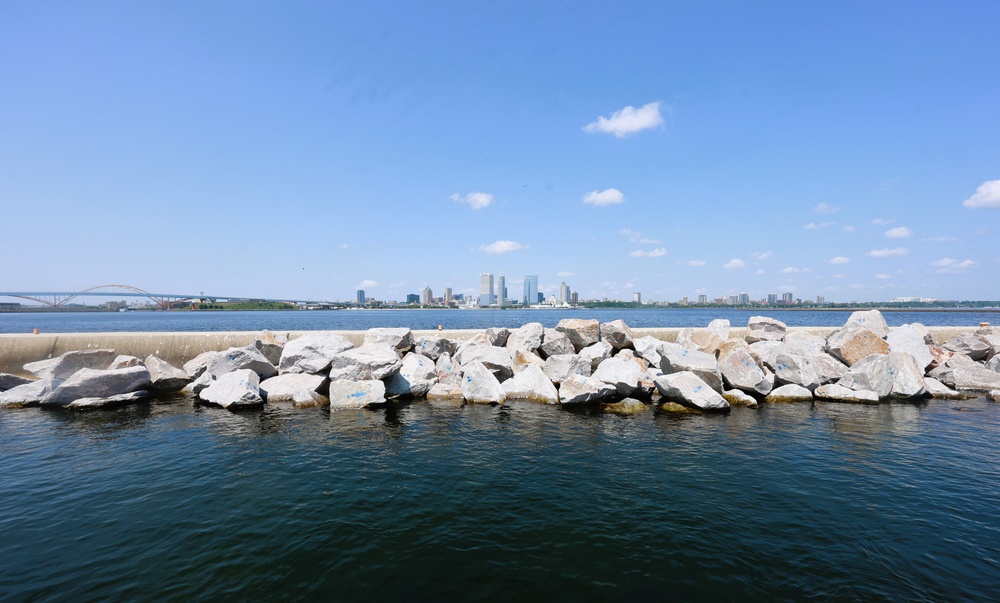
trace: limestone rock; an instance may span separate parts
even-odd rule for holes
[[[697,330],[685,328],[678,333],[676,343],[687,348],[710,354],[714,354],[722,344],[723,340],[713,332],[705,330]]]
[[[543,342],[538,351],[539,356],[546,358],[556,355],[575,354],[577,351],[567,335],[563,332],[552,329],[544,329]]]
[[[78,399],[85,398],[105,398],[147,389],[150,385],[150,373],[144,366],[112,370],[92,369],[84,368],[77,371],[70,377],[66,379],[40,401],[42,405],[64,406]]]
[[[574,347],[574,353],[578,352],[584,348],[599,341],[600,335],[600,324],[598,320],[594,319],[571,319],[562,319],[556,326],[556,330],[564,333],[568,336]]]
[[[198,394],[199,399],[207,403],[234,410],[261,407],[264,402],[259,390],[260,380],[258,373],[251,369],[244,368],[221,374],[207,387]]]
[[[739,406],[756,409],[759,405],[756,399],[750,395],[738,389],[733,389],[731,390],[725,390],[722,394],[723,397],[732,407]]]
[[[248,369],[257,373],[259,377],[264,379],[274,376],[278,372],[276,367],[272,364],[255,347],[251,345],[243,347],[234,347],[212,358],[205,370],[212,374],[217,380],[221,375],[243,369]]]
[[[847,371],[837,384],[856,391],[867,390],[875,392],[881,398],[893,397],[902,398],[910,398],[923,395],[926,391],[923,378],[923,373],[912,356],[901,352],[886,354],[873,354],[859,361]]]
[[[857,325],[867,329],[876,334],[879,338],[883,338],[887,336],[889,332],[889,328],[885,320],[880,311],[874,309],[865,311],[856,311],[852,313],[845,324],[845,328],[852,325]]]
[[[456,348],[453,342],[448,339],[437,336],[422,336],[415,339],[414,351],[431,359],[436,362],[442,354],[453,354]]]
[[[838,401],[857,403],[879,403],[879,396],[875,391],[865,390],[856,391],[839,384],[826,384],[818,387],[814,392],[815,398]]]
[[[223,353],[218,351],[207,351],[198,355],[184,364],[182,368],[190,378],[197,380],[207,369],[209,365],[215,357]]]
[[[1000,355],[1000,335],[996,335],[987,333],[978,336],[978,338],[986,344],[989,348],[987,359],[988,360]]]
[[[620,396],[647,395],[652,392],[642,391],[641,384],[645,379],[645,370],[634,359],[630,359],[617,355],[602,362],[592,376],[597,379],[615,387]]]
[[[276,335],[265,329],[255,340],[253,345],[273,365],[278,366],[283,352],[283,348],[289,339],[283,334]]]
[[[888,343],[875,333],[863,327],[855,325],[850,325],[834,332],[826,339],[829,353],[849,366],[853,366],[858,361],[873,354],[888,354],[890,350]]]
[[[435,370],[438,382],[442,384],[450,384],[458,386],[461,381],[461,369],[452,359],[449,353],[444,353],[440,355],[435,364]]]
[[[913,325],[907,324],[891,330],[886,339],[891,352],[904,352],[913,356],[921,370],[924,371],[935,361],[925,341],[923,332]]]
[[[776,356],[783,352],[787,353],[788,349],[782,341],[759,341],[748,345],[749,352],[760,367],[768,367],[772,370],[774,369]]]
[[[962,354],[956,354],[943,365],[931,371],[928,375],[957,390],[988,392],[995,389],[1000,389],[1000,374],[992,371]]]
[[[995,372],[1000,373],[1000,356],[995,356],[985,363],[984,368]]]
[[[386,396],[391,397],[409,396],[416,397],[424,397],[437,381],[437,375],[435,363],[429,358],[420,354],[410,352],[404,356],[400,370],[386,379]],[[496,348],[502,353],[506,356],[506,351],[501,348]]]
[[[590,362],[576,354],[562,354],[549,357],[542,368],[544,374],[554,383],[559,384],[567,380],[571,375],[590,376],[591,372],[591,366]]]
[[[32,380],[15,375],[4,373],[0,373],[0,392],[6,391],[18,386],[27,384],[32,382]]]
[[[827,384],[837,382],[848,370],[847,366],[829,354],[824,353],[820,353],[809,357],[809,359],[818,376],[820,384]]]
[[[109,370],[114,370],[131,367],[139,366],[143,366],[143,361],[135,356],[127,355],[118,355],[107,368]]]
[[[746,341],[751,344],[760,341],[779,341],[785,338],[787,327],[783,322],[768,317],[760,316],[752,316],[748,322],[746,337]]]
[[[720,393],[694,373],[689,371],[676,372],[678,373],[665,374],[656,378],[655,385],[660,394],[667,400],[704,411],[729,411],[730,405]]]
[[[765,402],[772,403],[788,402],[813,401],[813,395],[811,391],[799,385],[793,384],[788,384],[776,388],[769,393],[765,398]]]
[[[493,346],[475,346],[464,351],[461,361],[463,368],[473,362],[479,362],[483,364],[492,371],[501,383],[513,375],[513,368],[510,354],[505,348]]]
[[[283,346],[278,365],[280,373],[299,373],[318,374],[323,372],[329,368],[332,356],[354,348],[353,344],[341,335],[330,332],[315,332],[305,334],[288,342]]]
[[[596,370],[600,363],[611,356],[613,348],[607,341],[600,341],[581,350],[578,355],[582,358],[590,361],[592,371]],[[632,343],[630,339],[629,343],[630,347]]]
[[[426,397],[429,402],[441,402],[460,405],[464,403],[465,399],[460,386],[456,383],[439,383],[432,386]]]
[[[316,375],[308,373],[285,373],[265,380],[259,384],[259,389],[263,398],[268,404],[285,403],[295,403],[306,400],[313,400],[312,394],[318,394],[326,382],[326,377],[322,375]]]
[[[650,336],[646,336],[633,341],[633,346],[637,354],[648,362],[652,366],[659,367],[661,362],[661,356],[659,353],[659,348],[663,341]]]
[[[375,379],[357,380],[338,379],[330,382],[329,395],[331,410],[346,409],[359,409],[371,405],[386,403],[385,392],[385,384],[380,380]]]
[[[718,361],[718,368],[726,384],[731,388],[735,388],[744,391],[765,395],[772,389],[773,385],[766,377],[763,371],[754,360],[746,347],[728,346],[720,355]]]
[[[363,345],[378,344],[385,344],[392,348],[401,355],[412,349],[414,341],[411,330],[407,328],[371,328],[366,332]]]
[[[527,366],[513,377],[501,385],[507,400],[525,400],[550,404],[557,404],[559,400],[559,395],[555,386],[537,365],[531,365]]]
[[[330,380],[346,379],[360,380],[383,380],[399,370],[402,364],[395,349],[384,343],[373,343],[345,351],[331,357]]]
[[[600,324],[600,340],[607,343],[611,347],[615,349],[624,349],[633,347],[634,336],[632,331],[625,322],[620,319]],[[592,347],[593,345],[587,347]]]
[[[776,382],[780,384],[793,384],[801,386],[811,391],[815,390],[821,383],[818,373],[809,358],[795,354],[779,353],[775,359],[774,373]]]
[[[932,398],[939,399],[965,399],[976,396],[975,394],[958,391],[947,386],[938,380],[931,377],[925,377],[924,380],[927,392]]]
[[[57,381],[67,379],[79,370],[86,368],[101,370],[106,369],[115,359],[118,355],[112,350],[87,350],[67,352],[58,357],[30,363],[24,365],[24,369],[42,379],[51,378]]]
[[[215,376],[206,370],[204,371],[185,388],[184,392],[189,390],[196,395],[209,386],[215,381]]]
[[[163,392],[168,392],[179,391],[189,384],[192,380],[185,371],[172,365],[156,356],[151,355],[142,363],[149,372],[151,384],[151,389]]]
[[[942,347],[932,344],[928,344],[928,349],[934,359],[930,366],[931,369],[937,368],[945,365],[956,354]]]
[[[148,398],[150,392],[143,390],[106,397],[94,397],[77,399],[64,406],[67,408],[81,410],[118,407],[142,402]]]
[[[723,390],[721,375],[719,371],[718,363],[714,355],[692,350],[671,342],[662,342],[658,350],[661,357],[659,367],[664,374],[675,373],[689,371],[695,374],[703,381],[719,393]]]
[[[485,334],[490,344],[494,346],[505,347],[511,331],[507,328],[490,328],[486,329]]]
[[[824,353],[826,349],[826,342],[825,338],[807,333],[795,331],[787,333],[784,342],[784,350],[791,354],[809,357]]]
[[[620,401],[612,403],[602,403],[600,407],[602,412],[624,416],[628,416],[645,412],[649,410],[649,406],[641,401],[633,398],[626,398]]]
[[[20,385],[0,393],[0,408],[7,407],[19,407],[36,405],[38,402],[55,389],[56,385],[54,379],[50,378],[43,378]]]
[[[942,347],[954,353],[966,355],[973,360],[985,360],[991,349],[990,345],[975,335],[970,333],[966,333],[953,337],[944,343]]]
[[[463,366],[464,374],[460,386],[464,397],[468,403],[490,404],[503,403],[506,398],[503,388],[491,370],[486,367],[482,362],[475,361]]]
[[[534,365],[540,368],[544,366],[545,361],[539,356],[531,352],[523,351],[514,351],[510,350],[512,368],[515,375],[523,370],[528,366]]]
[[[539,323],[535,322],[533,323],[528,323],[510,332],[507,341],[506,346],[508,350],[515,351],[517,350],[535,352],[541,345],[544,331],[544,327]]]
[[[731,326],[729,319],[714,319],[708,323],[706,329],[719,337],[721,341],[725,341],[729,339]]]
[[[484,333],[476,333],[475,335],[458,343],[455,351],[451,355],[454,360],[461,365],[463,362],[462,358],[466,351],[475,347],[487,346],[491,347],[492,345],[487,337]]]
[[[565,405],[578,405],[599,402],[616,396],[617,392],[616,388],[593,377],[576,374],[571,374],[560,386],[559,390],[560,404]]]

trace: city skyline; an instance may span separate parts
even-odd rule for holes
[[[8,290],[75,290],[120,281],[148,290],[217,291],[248,297],[351,301],[359,288],[375,299],[402,299],[427,287],[477,297],[476,273],[507,274],[506,288],[523,301],[523,275],[538,276],[538,289],[559,296],[560,282],[571,282],[580,299],[671,300],[789,292],[804,299],[887,301],[894,298],[995,299],[1000,275],[1000,158],[999,81],[992,77],[997,3],[963,3],[944,10],[914,3],[670,5],[643,1],[617,12],[602,4],[557,5],[517,2],[494,5],[393,5],[393,11],[357,3],[297,7],[220,3],[201,5],[67,5],[56,12],[38,3],[5,4],[0,21],[0,74],[0,200],[5,221],[3,287]],[[583,35],[606,30],[611,22],[617,36]]]

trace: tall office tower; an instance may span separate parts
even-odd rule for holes
[[[742,291],[739,295],[739,304],[741,305],[745,305],[749,304],[749,298],[747,293]]]
[[[444,301],[445,305],[450,305],[453,300],[453,298],[452,289],[449,287],[445,289]]]
[[[573,291],[571,295],[571,300],[573,302],[571,303],[575,305],[579,303],[579,297],[578,292]]]
[[[791,304],[793,299],[792,294],[791,292],[787,292],[783,294],[782,295],[782,302],[786,304]]]
[[[420,303],[420,295],[416,294],[407,294],[406,299],[406,304],[416,304]]]
[[[497,281],[498,303],[499,307],[504,307],[506,304],[506,283],[504,275],[500,275]]]
[[[365,305],[366,299],[366,295],[364,290],[357,290],[357,295],[356,299],[358,307]]]
[[[776,305],[777,303],[778,298],[777,294],[773,293],[767,295],[767,301],[768,305]]]
[[[684,305],[688,305],[689,304],[689,300],[688,296],[683,296],[682,300],[681,301]]]
[[[559,302],[565,304],[569,302],[569,287],[565,282],[561,282],[560,289]]]
[[[737,295],[730,295],[728,298],[727,304],[730,305],[734,305],[738,304],[739,300],[739,296]]]
[[[641,292],[634,292],[633,295],[633,302],[636,303],[641,304]]]
[[[825,297],[817,294],[816,299],[816,304],[825,304]]]
[[[534,303],[541,304],[544,302],[544,293],[540,292],[537,293],[536,302]]]
[[[433,294],[431,289],[428,285],[423,289],[422,296],[422,305],[429,305],[433,304]]]
[[[528,275],[524,277],[523,290],[523,303],[527,306],[533,305],[538,303],[538,275]]]
[[[708,302],[707,295],[699,295],[698,298],[698,304],[707,304]]]
[[[480,276],[480,287],[479,306],[487,306],[495,304],[494,285],[493,275],[490,273],[482,273]]]

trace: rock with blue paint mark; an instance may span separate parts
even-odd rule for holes
[[[633,341],[633,345],[635,352],[652,366],[659,367],[661,362],[661,356],[659,352],[660,345],[664,342],[651,336],[646,336]]]
[[[240,369],[220,375],[208,388],[207,387],[198,394],[199,399],[206,403],[233,410],[260,407],[264,402],[259,389],[260,379],[258,374],[250,369]]]
[[[386,379],[386,396],[391,397],[424,397],[438,380],[435,362],[429,358],[420,354],[410,352],[403,358],[400,370]],[[506,354],[505,350],[500,350]]]
[[[967,356],[973,360],[985,360],[991,351],[991,346],[979,337],[971,333],[964,333],[951,338],[943,343],[942,347],[956,354],[961,354]]]
[[[754,343],[760,341],[779,341],[784,339],[787,331],[787,326],[782,322],[768,317],[760,316],[752,316],[749,320],[745,338],[748,343]]]
[[[813,400],[813,393],[809,390],[799,385],[793,384],[788,384],[776,388],[769,393],[765,398],[765,402],[771,403],[790,402],[804,402]]]
[[[545,364],[542,368],[544,374],[553,382],[557,384],[564,382],[572,375],[590,376],[591,372],[591,363],[585,359],[576,354],[561,354],[551,356],[545,360]]]
[[[360,380],[339,379],[330,382],[328,397],[329,397],[331,409],[358,409],[375,404],[382,404],[386,403],[385,392],[385,385],[383,381],[374,379]]]
[[[619,319],[600,324],[600,340],[607,343],[616,350],[633,348],[634,336],[632,331],[625,322]]]
[[[453,354],[456,348],[455,344],[449,339],[437,336],[422,336],[415,339],[414,351],[427,357],[436,362],[440,358],[442,354]]]
[[[473,362],[480,362],[490,369],[499,381],[502,382],[510,378],[513,374],[512,360],[509,352],[505,347],[488,346],[477,346],[467,349],[463,354],[461,361],[463,368]]]
[[[577,352],[568,335],[555,329],[545,328],[543,334],[543,342],[538,351],[538,355],[544,359],[555,355],[574,354]]]
[[[409,328],[371,328],[366,332],[363,344],[370,345],[385,344],[392,348],[401,355],[412,349],[414,343],[412,332]]]
[[[291,403],[299,406],[300,401],[305,401],[310,405],[315,398],[326,382],[326,376],[306,373],[287,373],[267,379],[260,383],[260,390],[267,403]]]
[[[559,395],[555,386],[543,372],[539,366],[531,364],[527,366],[513,377],[502,384],[503,391],[508,400],[524,400],[549,404],[557,404],[559,400]]]
[[[383,380],[398,371],[402,364],[400,359],[395,349],[384,343],[369,344],[334,355],[331,359],[331,366],[329,375],[331,380],[345,379],[362,380]]]
[[[270,378],[278,373],[277,369],[258,349],[252,345],[243,347],[233,347],[213,357],[205,370],[217,379],[224,374],[244,369],[252,370],[262,379]]]
[[[471,403],[486,404],[502,403],[506,398],[503,388],[491,370],[481,362],[475,361],[463,366],[463,375],[460,386],[462,392],[467,402]]]
[[[568,336],[574,347],[574,353],[578,352],[584,348],[597,342],[600,338],[600,324],[598,320],[594,319],[579,319],[572,318],[561,320],[554,329],[564,333]]]
[[[874,391],[880,398],[911,398],[921,396],[927,392],[923,377],[923,370],[919,368],[912,355],[901,352],[895,352],[888,354],[873,354],[855,363],[838,382],[838,384],[857,391],[866,390]]]
[[[666,374],[688,371],[695,374],[719,393],[723,391],[721,374],[719,370],[717,359],[714,355],[686,348],[678,344],[670,342],[662,342],[658,349],[661,360],[659,366],[662,372]]]
[[[279,360],[278,366],[280,373],[296,373],[319,374],[327,370],[330,366],[331,358],[337,354],[354,348],[353,344],[343,336],[330,332],[315,332],[305,334],[284,344]]]
[[[749,393],[754,393],[760,395],[765,395],[771,391],[773,384],[768,378],[749,352],[748,348],[737,345],[729,345],[722,350],[718,359],[718,368],[727,386]]]
[[[878,337],[883,338],[889,334],[889,328],[885,320],[880,311],[876,310],[870,310],[866,311],[856,311],[851,314],[844,326],[858,325],[867,329],[875,333]]]
[[[689,371],[684,371],[661,375],[655,379],[655,386],[665,400],[678,403],[688,407],[711,412],[724,412],[730,410],[730,405],[720,393],[694,373]]]
[[[593,377],[574,374],[560,384],[559,391],[560,404],[565,405],[576,405],[594,403],[608,400],[618,397],[618,390],[613,386]]]
[[[215,358],[223,352],[216,351],[207,351],[197,355],[196,357],[183,364],[182,368],[192,379],[197,380],[205,373],[208,367]]]
[[[776,382],[780,384],[793,384],[802,386],[811,391],[815,390],[821,383],[819,375],[809,358],[800,355],[784,353],[780,353],[775,357],[774,372]]]

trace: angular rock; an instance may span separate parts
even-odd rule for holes
[[[928,344],[928,349],[934,359],[930,366],[931,369],[937,368],[946,364],[955,354],[952,352],[934,344]]]
[[[548,358],[542,368],[544,374],[554,383],[559,384],[568,379],[571,375],[590,376],[591,372],[591,366],[590,362],[576,354],[562,354],[551,356]]]
[[[379,379],[355,380],[337,379],[330,382],[329,395],[331,410],[342,409],[359,409],[371,405],[386,403],[385,392],[385,384]]]
[[[523,351],[534,352],[541,346],[544,331],[544,327],[539,323],[536,322],[532,323],[528,323],[510,332],[507,340],[506,347],[512,351]]]
[[[207,369],[209,365],[216,357],[223,353],[218,351],[207,351],[198,355],[184,364],[182,368],[191,378],[197,380]]]
[[[515,375],[529,366],[537,366],[542,369],[545,362],[541,357],[531,352],[516,350],[518,351],[509,350],[511,356],[512,368]]]
[[[464,404],[465,399],[460,386],[456,383],[442,383],[438,382],[428,392],[426,397],[428,401],[435,402],[443,402],[453,404]]]
[[[261,395],[268,404],[285,403],[295,403],[301,400],[314,400],[312,394],[318,394],[326,382],[326,377],[322,375],[316,375],[308,373],[286,373],[266,379],[258,385]]]
[[[875,391],[865,390],[856,391],[838,384],[826,384],[816,388],[814,394],[817,399],[821,399],[857,403],[879,403],[879,396]]]
[[[212,374],[217,379],[224,374],[244,369],[253,370],[261,379],[266,379],[277,374],[277,368],[267,360],[259,350],[251,345],[243,347],[234,347],[212,358],[205,371]]]
[[[715,333],[707,330],[697,330],[685,328],[678,333],[676,343],[685,347],[710,354],[715,354],[724,341]]]
[[[732,406],[739,406],[756,409],[759,405],[756,399],[743,391],[736,389],[725,390],[722,395],[725,400]]]
[[[645,379],[645,370],[635,360],[617,356],[603,361],[592,376],[597,379],[615,387],[619,395],[627,397],[636,395],[645,396],[652,392],[642,391],[641,384]]]
[[[714,355],[692,350],[671,342],[662,342],[658,350],[661,357],[659,367],[664,374],[675,373],[689,371],[693,373],[719,393],[723,390],[722,380],[717,361]]]
[[[849,366],[853,365],[862,359],[873,354],[888,354],[890,350],[888,343],[875,333],[863,327],[855,325],[850,325],[834,332],[826,339],[829,353]]]
[[[366,332],[364,340],[364,345],[379,344],[385,344],[392,348],[401,355],[412,349],[414,343],[411,329],[405,328],[371,328]]]
[[[451,353],[453,359],[460,364],[462,364],[462,357],[466,350],[476,347],[487,346],[492,346],[485,333],[476,333],[475,335],[458,343],[455,351]]]
[[[827,384],[836,382],[845,374],[849,367],[830,355],[825,353],[821,353],[808,357],[811,363],[818,376],[820,384]]]
[[[718,361],[718,368],[724,381],[729,388],[735,388],[747,392],[751,392],[761,395],[765,395],[772,389],[773,385],[769,380],[750,354],[748,349],[737,346],[728,346],[720,355]]]
[[[996,389],[1000,389],[1000,373],[993,372],[982,365],[972,360],[966,355],[956,354],[943,365],[931,371],[928,375],[955,389],[969,391],[987,392]]]
[[[556,355],[575,354],[577,351],[570,339],[565,333],[552,329],[544,329],[543,342],[538,351],[540,357],[545,358]]]
[[[410,352],[404,356],[400,370],[389,377],[385,380],[386,388],[386,396],[391,397],[400,397],[404,396],[417,397],[425,397],[433,385],[437,383],[437,375],[435,363],[429,358],[420,354]],[[506,356],[506,349],[496,348],[502,353]]]
[[[748,345],[749,352],[761,368],[768,367],[772,370],[774,369],[776,356],[780,353],[787,353],[789,350],[782,341],[759,341]]]
[[[179,391],[189,384],[192,380],[185,371],[170,364],[164,360],[150,354],[143,363],[149,372],[151,384],[151,389],[157,391],[168,392]]]
[[[659,352],[659,348],[663,341],[650,336],[646,336],[633,341],[633,345],[635,352],[652,366],[659,367],[661,362],[661,356]]]
[[[776,382],[780,384],[793,384],[801,386],[811,391],[815,390],[821,383],[818,373],[809,358],[795,354],[779,353],[775,359],[774,373]]]
[[[215,376],[206,370],[202,372],[199,376],[186,387],[184,391],[188,391],[189,390],[196,395],[209,386],[215,381]]]
[[[1000,335],[988,334],[983,334],[978,336],[980,340],[989,346],[989,351],[987,355],[987,360],[991,359],[1000,354]]]
[[[143,366],[143,361],[135,356],[125,355],[118,355],[107,368],[109,370],[114,370],[138,366]]]
[[[729,319],[714,319],[708,323],[706,330],[715,334],[719,337],[721,341],[725,341],[729,339],[731,326]]]
[[[32,380],[15,375],[4,373],[0,373],[0,392],[6,391],[18,386],[27,384],[32,382]]]
[[[887,336],[889,332],[889,328],[885,320],[880,311],[876,310],[868,310],[866,311],[857,311],[853,312],[846,322],[845,327],[853,325],[857,325],[867,329],[876,334],[879,338],[883,338]]]
[[[46,378],[28,382],[0,393],[0,408],[7,407],[15,407],[32,406],[36,404],[53,390],[56,386],[54,379],[50,378]]]
[[[719,392],[693,372],[685,371],[662,375],[656,378],[655,385],[660,394],[667,400],[704,411],[726,411],[730,410],[730,405]]]
[[[330,380],[350,379],[359,381],[368,380],[383,380],[399,370],[402,364],[400,359],[395,349],[386,344],[366,344],[360,347],[345,351],[331,357]]]
[[[783,322],[768,317],[760,316],[752,316],[748,322],[746,337],[746,341],[751,344],[760,341],[779,341],[785,338],[787,327]]]
[[[493,372],[501,383],[513,375],[513,368],[510,354],[505,348],[493,346],[477,346],[468,349],[464,352],[461,360],[463,368],[473,362],[480,362]]]
[[[985,368],[994,372],[1000,373],[1000,356],[995,356],[985,363],[984,368]]]
[[[461,370],[459,366],[453,362],[449,353],[442,353],[435,364],[435,370],[438,382],[441,384],[448,384],[459,385],[461,381]]]
[[[826,347],[826,342],[825,338],[807,333],[799,332],[787,332],[784,342],[787,353],[808,357],[825,353]]]
[[[502,388],[507,400],[525,400],[550,404],[557,404],[559,400],[559,395],[555,386],[543,372],[541,368],[535,365],[529,365],[519,372],[512,378],[502,383]]]
[[[911,355],[900,352],[887,354],[873,354],[855,363],[837,383],[840,385],[856,391],[868,390],[874,392],[881,398],[895,397],[900,398],[910,398],[923,395],[926,391],[923,378],[923,373]]]
[[[107,368],[115,359],[118,355],[112,350],[87,350],[67,352],[58,357],[30,363],[24,365],[24,369],[42,379],[51,378],[57,381],[67,379],[79,370],[84,368],[102,370]]]
[[[596,369],[602,361],[610,357],[612,352],[613,347],[606,341],[600,341],[581,350],[578,355],[582,358],[590,361],[592,371]],[[630,347],[632,342],[630,339],[629,343]]]
[[[606,343],[611,347],[617,350],[620,349],[632,348],[634,337],[632,330],[621,319],[600,324],[600,340]],[[591,344],[591,347],[596,344]]]
[[[453,342],[448,339],[436,336],[422,336],[415,339],[414,351],[431,359],[436,362],[442,354],[453,354],[456,348]]]
[[[83,368],[73,374],[40,400],[41,405],[63,406],[82,398],[105,398],[147,389],[150,385],[150,373],[144,366],[112,370],[107,370]]]
[[[939,399],[967,399],[974,396],[976,395],[968,392],[961,392],[951,388],[936,379],[929,377],[925,377],[924,380],[927,392],[932,398]]]
[[[490,344],[494,346],[505,347],[511,331],[507,328],[496,328],[490,327],[485,332],[486,337]]]
[[[564,333],[568,336],[574,347],[574,353],[578,352],[584,348],[597,342],[600,338],[600,324],[598,320],[594,319],[571,319],[562,319],[556,326],[556,330]]]
[[[913,356],[921,370],[924,371],[935,361],[924,339],[924,332],[913,325],[907,324],[891,330],[886,339],[891,352],[904,352]]]
[[[267,330],[263,330],[261,334],[254,340],[254,346],[273,365],[278,366],[283,352],[283,347],[288,341],[287,336],[281,334],[277,335]]]
[[[991,346],[979,337],[971,333],[965,333],[954,337],[942,344],[942,347],[956,354],[963,354],[973,360],[985,360],[991,350]]]
[[[321,373],[329,368],[332,357],[340,353],[354,348],[353,344],[341,335],[330,332],[314,332],[305,334],[284,344],[279,360],[278,367],[280,373],[298,373],[317,374]]]
[[[95,397],[78,399],[64,406],[67,408],[79,410],[86,410],[104,408],[110,408],[139,403],[145,400],[149,397],[149,392],[144,390],[112,396],[100,398]]]
[[[468,403],[479,404],[494,404],[504,402],[506,398],[503,388],[491,370],[486,367],[483,363],[476,361],[463,366],[464,374],[460,385],[462,393]]]
[[[765,398],[765,402],[772,403],[788,402],[813,401],[813,395],[811,391],[801,386],[793,384],[788,384],[776,388],[769,393]]]
[[[566,406],[600,402],[616,396],[617,392],[615,387],[592,377],[577,374],[573,374],[560,384],[559,392],[560,404]]]

